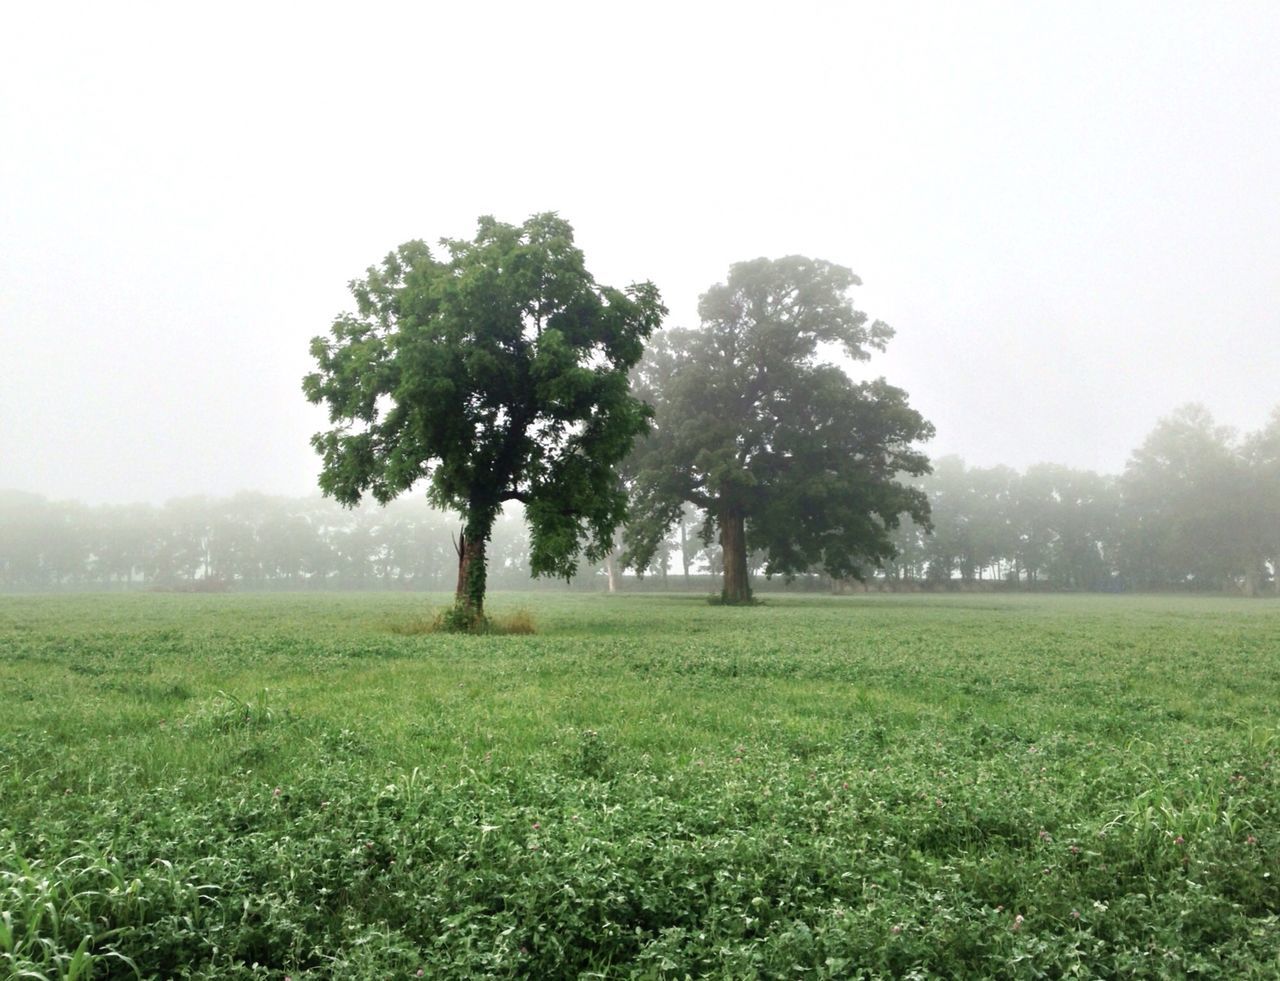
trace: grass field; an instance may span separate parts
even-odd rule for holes
[[[779,597],[758,608],[725,609],[688,596],[493,596],[496,612],[527,607],[538,621],[536,636],[461,637],[415,632],[432,602],[416,595],[0,597],[0,970],[22,977],[441,977],[1280,976],[1280,604],[1209,599],[1085,597]]]

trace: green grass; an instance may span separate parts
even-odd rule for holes
[[[27,977],[463,977],[1280,976],[1280,605],[1197,598],[1035,597],[781,597],[741,610],[681,596],[496,595],[493,613],[534,612],[534,636],[455,636],[419,631],[433,601],[414,596],[112,596],[0,598],[0,971]]]

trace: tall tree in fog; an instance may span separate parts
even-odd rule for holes
[[[988,468],[973,468],[968,471],[964,487],[969,509],[969,519],[967,525],[967,550],[963,557],[962,569],[969,578],[985,578],[985,570],[992,569],[998,570],[1004,560],[1015,550],[1016,532],[1013,516],[1013,504],[1020,475],[1004,465]]]
[[[931,474],[920,485],[927,495],[930,503],[931,532],[925,540],[924,547],[928,563],[928,579],[935,583],[948,583],[957,570],[963,582],[973,579],[976,571],[973,558],[974,548],[970,531],[974,507],[968,473],[964,462],[959,456],[949,455],[934,461]]]
[[[847,293],[860,282],[850,270],[824,261],[794,256],[776,260],[761,259],[732,265],[727,282],[713,286],[699,301],[702,329],[668,331],[655,343],[636,377],[637,392],[656,407],[655,428],[637,450],[633,522],[628,527],[628,559],[640,568],[646,566],[687,501],[703,511],[717,530],[723,554],[723,599],[730,603],[749,602],[748,546],[765,554],[765,573],[788,575],[818,567],[837,578],[856,576],[894,554],[890,534],[904,513],[927,523],[926,495],[897,478],[927,472],[928,460],[913,444],[932,435],[932,428],[908,403],[906,394],[881,379],[855,384],[840,366],[825,359],[825,347],[837,344],[850,359],[867,360],[872,350],[883,350],[893,331],[854,308]]]
[[[1019,482],[1018,498],[1020,518],[1026,522],[1018,526],[1028,544],[1035,542],[1037,559],[1036,571],[1045,573],[1049,582],[1058,589],[1085,590],[1105,588],[1111,579],[1110,552],[1116,530],[1118,501],[1114,479],[1054,464],[1038,464],[1028,469]]]
[[[308,399],[327,405],[334,428],[316,435],[312,443],[324,459],[320,482],[324,492],[353,507],[367,490],[383,504],[427,479],[431,501],[462,514],[454,623],[465,628],[483,621],[487,543],[504,502],[521,501],[531,529],[530,566],[533,574],[573,575],[580,552],[595,561],[606,553],[627,505],[614,471],[646,424],[647,409],[630,395],[628,376],[665,311],[651,282],[621,290],[597,284],[586,268],[569,224],[553,214],[540,214],[515,227],[482,217],[474,240],[443,240],[444,258],[437,258],[423,241],[407,242],[351,285],[357,311],[337,317],[328,337],[315,337],[311,349],[319,368],[303,381]]]
[[[1255,592],[1262,556],[1257,534],[1257,519],[1250,504],[1248,467],[1236,448],[1230,428],[1218,426],[1203,405],[1184,405],[1160,422],[1130,458],[1121,482],[1125,520],[1124,539],[1125,572],[1140,586],[1183,586],[1200,589],[1229,587],[1238,578],[1245,579],[1247,592]]]

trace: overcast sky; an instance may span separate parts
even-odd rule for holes
[[[697,296],[741,259],[802,253],[849,265],[863,278],[857,305],[896,327],[897,338],[867,369],[903,387],[939,431],[930,452],[960,454],[975,465],[1051,461],[1116,473],[1158,418],[1185,401],[1203,401],[1221,422],[1251,430],[1280,399],[1280,3],[694,3],[349,4],[345,15],[302,4],[11,4],[0,29],[0,486],[101,503],[252,489],[289,495],[310,493],[319,467],[307,440],[326,420],[300,393],[309,340],[350,304],[345,284],[405,239],[470,236],[481,213],[517,223],[535,211],[557,210],[574,225],[589,267],[603,283],[655,280],[676,324],[693,325]]]

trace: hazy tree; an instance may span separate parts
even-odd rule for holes
[[[395,579],[402,587],[443,584],[451,563],[450,532],[445,515],[431,510],[423,500],[399,500],[382,509],[376,532],[380,549],[385,558],[385,577]]]
[[[931,526],[918,524],[908,515],[903,518],[899,525],[892,533],[892,540],[895,556],[887,572],[887,577],[896,583],[913,581],[923,578],[928,556],[927,549]]]
[[[1052,465],[1036,465],[1027,469],[1019,479],[1012,510],[1014,529],[1014,545],[1011,557],[1016,579],[1033,588],[1047,575],[1054,537],[1054,524],[1055,492]]]
[[[974,571],[971,557],[974,550],[969,533],[971,517],[971,499],[968,472],[964,461],[957,456],[949,455],[933,461],[931,473],[918,483],[930,502],[931,532],[925,543],[928,581],[934,585],[949,584],[955,572],[959,571],[962,581],[973,579]]]
[[[966,549],[961,560],[971,579],[975,570],[979,579],[983,579],[985,570],[993,569],[998,573],[1001,566],[1010,561],[1016,550],[1017,535],[1014,511],[1019,475],[1009,467],[997,466],[989,468],[970,468],[962,493],[967,499],[968,516]]]
[[[490,550],[490,561],[492,568],[498,571],[507,585],[523,585],[528,583],[530,576],[528,559],[530,547],[529,531],[519,508],[508,504],[495,524]]]
[[[1256,586],[1256,574],[1261,558],[1255,518],[1248,507],[1247,468],[1235,448],[1232,430],[1216,425],[1204,406],[1186,405],[1162,420],[1130,458],[1121,482],[1125,521],[1125,569],[1139,584],[1188,586],[1199,589],[1220,589],[1244,577],[1251,592]]]
[[[679,557],[684,585],[689,587],[691,570],[698,557],[706,547],[704,532],[706,521],[694,507],[685,503],[679,510],[674,523],[674,541],[671,546]],[[667,541],[671,532],[670,527],[655,549],[655,555],[664,547],[663,542]]]
[[[351,286],[357,312],[337,317],[328,338],[316,337],[311,350],[320,368],[303,382],[309,400],[327,405],[334,429],[316,435],[312,443],[323,458],[321,489],[351,506],[367,491],[383,504],[427,478],[433,503],[462,513],[464,525],[459,544],[455,623],[465,627],[482,619],[486,579],[485,548],[504,502],[521,501],[531,530],[530,563],[533,574],[572,575],[582,549],[594,561],[608,550],[627,503],[616,485],[614,469],[646,425],[646,409],[629,394],[628,374],[664,313],[656,288],[648,282],[621,290],[598,285],[587,271],[568,223],[552,214],[539,214],[517,227],[482,217],[474,241],[445,240],[439,261],[421,240],[405,244]]]
[[[37,515],[47,507],[47,502],[41,495],[4,489],[0,494],[0,582],[13,587],[35,584],[40,574],[41,564],[41,543]]]
[[[210,564],[210,540],[209,503],[206,497],[193,496],[170,500],[154,514],[146,565],[147,576],[154,583],[170,585],[183,581],[191,581],[208,575]]]
[[[51,504],[45,511],[46,520],[42,533],[42,562],[46,580],[55,586],[85,581],[89,571],[91,532],[89,527],[87,509],[77,501],[59,501]]]
[[[208,510],[211,575],[227,582],[259,582],[267,576],[266,568],[271,564],[263,550],[262,534],[265,527],[280,522],[283,509],[278,501],[261,493],[241,492],[228,499],[210,501]]]
[[[302,573],[311,585],[322,586],[336,579],[341,573],[341,561],[335,541],[335,535],[348,513],[322,498],[316,497],[306,500],[302,515],[309,527],[311,535],[302,558]]]
[[[1071,590],[1102,589],[1108,583],[1111,572],[1108,550],[1116,530],[1118,503],[1114,480],[1094,473],[1051,464],[1041,464],[1029,468],[1020,484],[1020,497],[1025,493],[1035,506],[1019,506],[1020,513],[1031,516],[1034,538],[1044,546],[1040,554],[1041,565],[1055,587]]]
[[[93,564],[97,579],[102,582],[132,582],[135,575],[141,573],[146,564],[151,532],[155,525],[154,510],[149,504],[101,507],[90,523],[94,531],[92,543]]]
[[[376,583],[378,572],[378,560],[383,547],[378,539],[378,517],[373,508],[361,507],[354,510],[349,524],[335,533],[334,542],[341,564],[340,576],[349,583],[360,586]]]
[[[1276,405],[1263,428],[1247,437],[1244,450],[1248,475],[1248,507],[1253,517],[1258,554],[1269,564],[1274,591],[1280,596],[1280,405]]]
[[[936,584],[948,583],[957,570],[963,583],[982,578],[986,568],[1006,573],[1010,581],[1048,582],[1065,589],[1099,589],[1109,580],[1110,566],[1106,550],[1113,537],[1117,506],[1113,480],[1051,464],[1034,465],[1021,475],[1006,467],[967,468],[958,457],[944,457],[935,462],[934,472],[921,483],[930,496],[934,532],[922,545],[929,562],[929,579]]]
[[[837,578],[853,576],[893,555],[890,534],[904,513],[927,522],[928,504],[923,493],[898,481],[898,476],[925,473],[928,461],[912,444],[931,435],[933,429],[908,405],[905,393],[882,380],[854,383],[841,367],[824,359],[827,346],[839,345],[847,357],[862,361],[885,346],[893,331],[855,309],[846,294],[859,281],[848,268],[797,256],[774,260],[761,259],[732,265],[727,282],[712,287],[699,301],[702,330],[667,331],[655,344],[636,378],[637,391],[656,407],[655,429],[636,452],[635,519],[628,528],[629,560],[646,567],[687,501],[702,510],[715,526],[724,557],[723,599],[731,604],[750,601],[747,534],[766,557],[765,572],[792,575],[816,567]]]
[[[257,539],[262,573],[267,579],[295,582],[305,574],[309,559],[320,544],[315,529],[304,514],[282,509],[272,520],[265,521],[257,530]]]
[[[32,587],[55,587],[84,580],[90,572],[94,532],[86,508],[75,502],[51,502],[38,495],[14,491],[0,492],[0,576],[10,584]]]
[[[616,540],[614,546],[609,550],[603,558],[602,569],[605,578],[606,590],[610,593],[617,593],[621,587],[621,575],[622,571],[619,559],[619,547]]]

